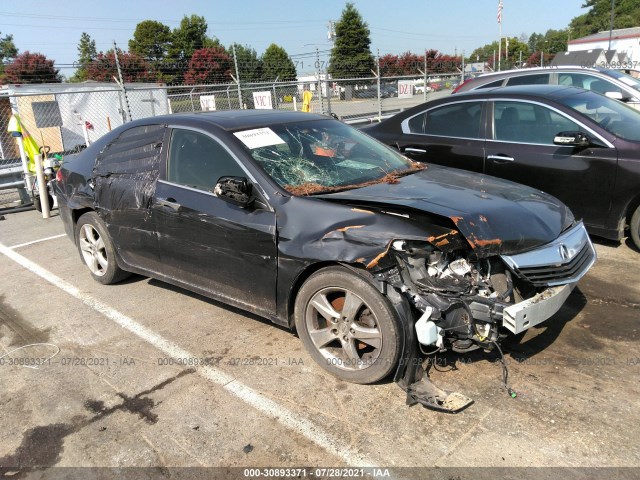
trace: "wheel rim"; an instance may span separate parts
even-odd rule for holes
[[[305,315],[306,326],[311,340],[316,349],[326,360],[328,364],[344,370],[360,371],[378,363],[383,344],[383,337],[378,320],[372,311],[360,297],[350,290],[336,287],[330,287],[318,291],[307,304]]]
[[[106,248],[104,241],[96,229],[91,224],[84,224],[80,230],[79,239],[80,249],[85,263],[94,275],[99,276],[105,275],[108,267],[108,262]]]

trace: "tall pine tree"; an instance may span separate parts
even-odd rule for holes
[[[74,82],[81,82],[87,80],[87,66],[96,58],[97,54],[95,40],[92,39],[88,33],[84,32],[81,35],[77,49],[78,51],[78,58],[76,71],[69,81]]]
[[[330,59],[329,72],[334,79],[351,78],[370,76],[375,65],[374,58],[370,50],[370,31],[367,24],[352,3],[347,3],[340,19],[335,25],[335,40]]]

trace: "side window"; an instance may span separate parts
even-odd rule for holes
[[[581,131],[579,125],[562,115],[544,106],[523,102],[515,102],[499,101],[494,103],[494,130],[495,140],[523,143],[553,145],[553,140],[556,134],[562,131]]]
[[[501,80],[494,81],[483,85],[477,88],[478,89],[484,89],[498,87],[502,86],[504,79],[499,79]]]
[[[481,122],[483,102],[460,102],[432,109],[411,119],[408,123],[410,132],[415,133],[439,136],[469,138],[481,138]]]
[[[532,85],[549,84],[549,73],[544,74],[521,75],[515,77],[509,78],[507,84],[508,86],[521,85]]]
[[[225,176],[247,176],[237,162],[219,142],[204,134],[188,130],[174,129],[172,133],[167,168],[167,180],[176,183],[208,191],[214,187],[220,177]]]

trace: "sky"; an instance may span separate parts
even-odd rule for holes
[[[63,75],[70,77],[74,72],[73,63],[78,57],[77,46],[82,32],[87,32],[95,40],[98,51],[111,49],[114,39],[120,49],[126,50],[137,23],[144,20],[157,20],[175,29],[184,15],[198,14],[208,21],[208,34],[218,38],[224,46],[236,43],[252,46],[260,56],[272,42],[282,46],[296,62],[299,74],[313,72],[316,47],[320,52],[321,63],[327,61],[331,43],[327,40],[328,21],[339,21],[346,0],[251,0],[237,1],[199,0],[82,0],[0,0],[0,35],[12,34],[19,51],[39,52],[54,60]],[[408,51],[421,54],[427,49],[436,49],[446,54],[467,53],[499,38],[499,26],[496,19],[498,0],[462,0],[452,1],[418,0],[406,1],[380,0],[354,0],[353,2],[371,30],[371,49],[374,54],[399,54]],[[518,37],[522,34],[543,33],[550,29],[566,28],[572,18],[586,12],[581,7],[583,0],[504,0],[502,36]]]

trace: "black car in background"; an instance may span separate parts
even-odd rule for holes
[[[509,334],[518,334],[555,315],[577,283],[595,261],[595,252],[585,229],[561,202],[542,192],[507,181],[448,168],[418,164],[340,121],[318,115],[283,111],[245,110],[162,116],[128,123],[109,133],[77,156],[66,159],[55,183],[61,218],[83,261],[96,281],[107,285],[123,279],[130,272],[150,276],[255,313],[296,330],[315,361],[338,378],[359,383],[377,382],[394,371],[394,378],[408,393],[410,400],[440,410],[456,411],[468,405],[470,400],[458,394],[452,397],[432,386],[420,366],[420,350],[493,348]]]
[[[565,202],[578,218],[582,218],[590,233],[619,241],[629,231],[635,245],[640,249],[640,112],[620,102],[590,91],[572,87],[541,85],[485,89],[458,94],[414,107],[373,126],[364,128],[367,133],[418,161],[450,166],[507,179],[545,191]]]

